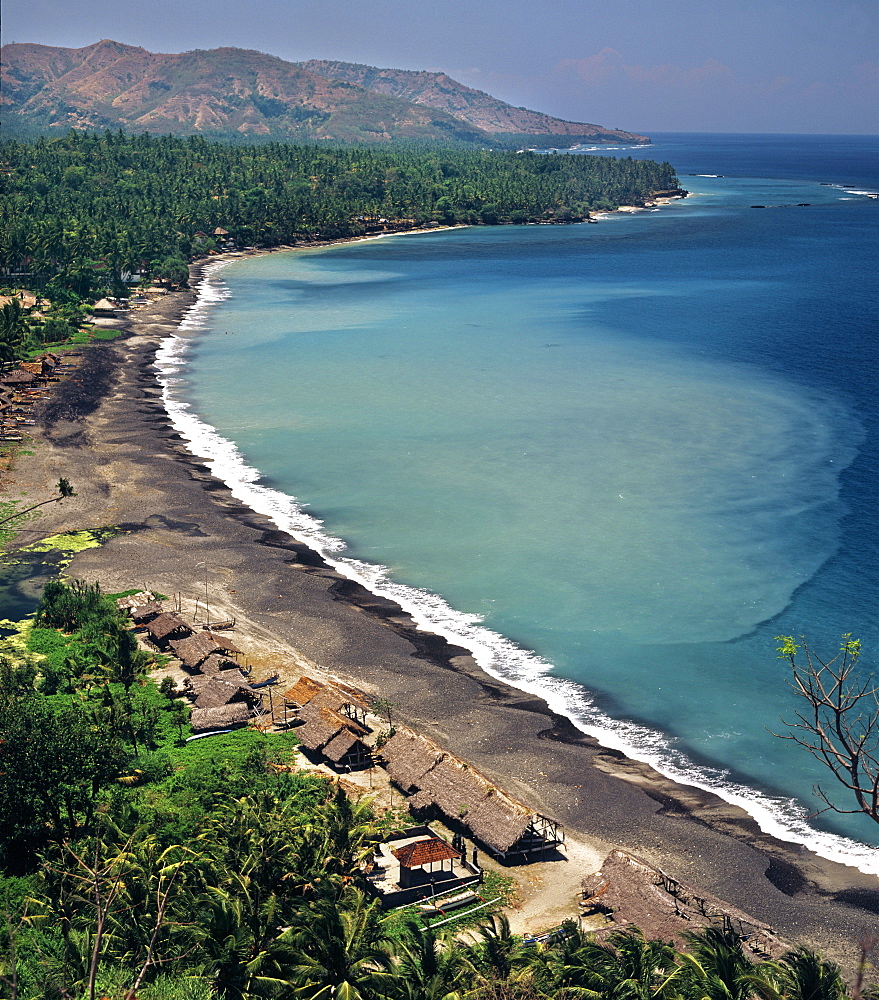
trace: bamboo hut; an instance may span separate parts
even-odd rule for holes
[[[643,859],[617,848],[607,856],[600,870],[583,880],[581,908],[585,914],[602,913],[611,918],[612,923],[596,932],[602,938],[616,930],[636,926],[649,938],[672,942],[679,947],[686,945],[685,934],[711,925],[742,936],[744,948],[755,958],[778,957],[790,947],[778,938],[772,927],[713,895],[673,878]]]
[[[380,751],[384,765],[392,779],[409,797],[409,809],[439,812],[449,821],[460,823],[495,854],[501,857],[518,854],[525,855],[564,843],[564,832],[556,821],[536,812],[495,787],[475,769],[451,754],[444,752],[429,740],[402,727]]]
[[[213,653],[208,656],[199,664],[198,668],[202,675],[212,676],[217,674],[222,671],[229,669],[238,669],[237,664],[232,660],[220,653]]]
[[[233,642],[225,636],[221,635],[209,630],[202,630],[201,635],[209,638],[221,652],[236,655],[243,655],[243,651]]]
[[[142,604],[131,608],[129,613],[132,621],[135,625],[144,625],[157,617],[164,612],[161,603],[154,600]]]
[[[407,729],[399,728],[395,734],[381,749],[381,755],[384,766],[393,781],[407,794],[418,788],[420,779],[432,768],[441,755],[439,749],[429,741]]]
[[[189,671],[197,671],[200,665],[208,656],[222,652],[221,647],[217,645],[207,633],[195,633],[181,639],[169,641],[169,645],[174,654]]]
[[[359,768],[372,763],[371,749],[354,733],[347,729],[342,729],[324,746],[322,753],[324,757],[339,767]]]
[[[195,734],[211,731],[237,728],[247,724],[252,714],[251,709],[245,704],[240,702],[230,704],[212,708],[193,708],[190,719],[190,726]]]
[[[192,634],[192,629],[177,615],[173,613],[163,613],[146,623],[146,631],[153,642],[160,646],[166,644],[172,639],[180,639]]]
[[[328,707],[313,705],[313,702],[305,708],[302,716],[305,720],[305,724],[297,730],[297,736],[301,744],[310,750],[315,751],[321,750],[338,734],[343,731],[350,732],[357,737],[362,737],[367,730],[348,718]]]

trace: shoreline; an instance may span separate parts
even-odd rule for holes
[[[597,709],[583,705],[583,687],[555,675],[549,661],[448,605],[441,597],[396,582],[381,565],[366,563],[349,555],[344,541],[326,532],[323,523],[300,506],[298,500],[265,484],[262,471],[246,465],[235,445],[202,420],[177,398],[172,387],[178,375],[186,376],[189,333],[199,334],[203,315],[225,296],[220,263],[214,268],[204,267],[199,301],[187,315],[180,337],[168,340],[158,351],[159,380],[172,425],[188,442],[187,449],[208,467],[246,507],[269,518],[277,528],[316,552],[322,560],[348,580],[397,605],[423,632],[437,634],[452,644],[464,647],[483,671],[493,679],[546,702],[550,709],[605,748],[652,769],[666,780],[716,796],[729,805],[741,808],[768,837],[809,850],[821,857],[848,866],[867,875],[879,875],[879,850],[847,837],[808,826],[807,818],[784,808],[788,801],[779,793],[764,792],[729,774],[672,751],[663,732],[634,718],[622,723]]]
[[[191,291],[169,295],[129,317],[124,338],[88,348],[82,361],[98,375],[94,397],[74,399],[73,387],[62,385],[43,413],[42,443],[34,456],[17,459],[18,486],[27,475],[40,490],[64,473],[81,495],[20,532],[22,545],[58,530],[120,524],[124,534],[75,558],[68,572],[116,590],[142,584],[193,599],[204,591],[198,559],[208,563],[212,587],[224,592],[210,601],[252,627],[267,659],[283,657],[291,668],[323,671],[397,702],[401,719],[472,762],[510,792],[559,820],[604,853],[619,845],[773,924],[784,938],[807,942],[847,965],[856,959],[855,935],[872,927],[879,908],[879,881],[762,833],[751,817],[708,792],[679,784],[585,735],[543,701],[483,672],[468,651],[422,630],[392,601],[375,595],[328,566],[321,557],[231,496],[228,486],[212,476],[170,424],[153,365],[155,353],[198,297]],[[264,252],[216,255],[192,268],[197,286],[209,266]],[[288,248],[307,251],[347,240]]]

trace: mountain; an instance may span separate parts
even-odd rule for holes
[[[583,123],[572,123],[511,106],[438,73],[383,70],[354,64],[319,61],[292,63],[263,53],[231,47],[162,55],[107,39],[78,49],[15,42],[2,48],[2,107],[6,132],[120,128],[127,131],[255,140],[361,142],[417,141],[486,147],[544,138],[556,145],[571,145],[578,141],[649,142],[646,137]]]
[[[311,60],[301,64],[305,68],[328,79],[345,81],[356,84],[374,93],[401,98],[418,105],[435,108],[490,134],[571,137],[599,142],[649,143],[648,137],[620,130],[609,129],[593,124],[568,121],[505,103],[484,92],[470,88],[439,72],[381,69],[367,65],[321,60]]]

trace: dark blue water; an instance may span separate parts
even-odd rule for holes
[[[221,270],[187,325],[193,331],[165,352],[164,367],[181,379],[170,391],[179,425],[244,499],[331,556],[343,570],[401,601],[427,626],[471,644],[485,667],[547,697],[607,743],[746,806],[767,829],[868,869],[879,869],[866,844],[877,844],[876,826],[863,818],[822,814],[812,785],[834,783],[801,749],[772,735],[798,708],[774,636],[806,634],[819,651],[832,656],[845,632],[865,643],[859,669],[868,677],[876,660],[879,552],[875,511],[879,403],[876,392],[877,242],[879,141],[854,137],[668,135],[649,148],[605,154],[668,159],[693,195],[661,210],[606,218],[597,225],[465,229],[250,260]]]

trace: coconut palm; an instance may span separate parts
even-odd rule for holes
[[[697,932],[685,934],[691,950],[680,956],[682,968],[679,984],[684,994],[709,1000],[745,1000],[752,995],[753,989],[748,977],[755,967],[742,949],[742,937],[734,932],[714,927],[709,927]]]
[[[834,963],[822,960],[818,954],[801,946],[783,955],[780,961],[761,964],[749,978],[755,994],[765,1000],[842,1000],[846,995],[846,990],[839,967]]]
[[[473,968],[461,949],[456,946],[450,935],[436,932],[413,918],[408,921],[403,940],[395,949],[397,961],[392,995],[397,1000],[462,1000],[466,993],[466,986],[472,982]]]
[[[393,963],[382,923],[378,901],[369,903],[361,892],[350,888],[341,901],[326,897],[303,907],[295,924],[284,933],[283,942],[290,946],[294,959],[287,975],[287,984],[293,991],[293,996],[310,1000],[383,1000],[391,995],[393,980],[391,973]]]

